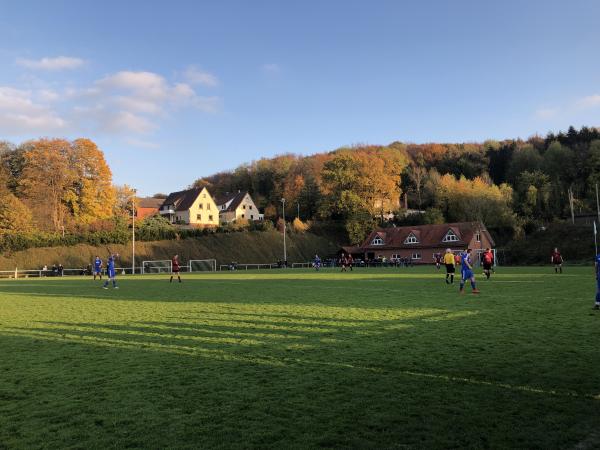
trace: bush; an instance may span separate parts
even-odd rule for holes
[[[303,233],[307,231],[310,227],[309,223],[302,222],[299,218],[295,218],[292,223],[292,226],[295,232]]]

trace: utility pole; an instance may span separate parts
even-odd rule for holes
[[[284,259],[283,263],[285,268],[287,268],[287,258],[286,237],[286,232],[285,211],[285,198],[282,198],[281,201],[283,205],[282,207],[283,225],[284,229],[283,230],[283,234],[284,254]]]
[[[600,205],[599,196],[598,183],[596,183],[595,186],[596,196],[597,210],[598,222],[597,222],[600,226]]]
[[[135,203],[136,191],[137,190],[133,189],[132,204],[132,275],[136,274],[135,273]]]

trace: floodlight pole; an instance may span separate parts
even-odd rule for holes
[[[282,198],[281,201],[283,206],[282,207],[283,227],[284,227],[283,232],[284,255],[284,260],[283,262],[284,266],[287,266],[287,258],[286,237],[286,232],[285,211],[285,198]]]
[[[596,183],[596,211],[598,215],[598,225],[600,225],[600,202],[598,199],[598,183]]]
[[[135,203],[136,189],[133,189],[132,202],[132,275],[136,274],[135,273]]]

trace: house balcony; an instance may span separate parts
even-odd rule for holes
[[[163,209],[159,210],[159,213],[162,215],[173,215],[175,212],[175,210],[171,208],[167,208],[169,209]]]

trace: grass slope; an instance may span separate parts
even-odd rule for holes
[[[271,231],[269,232],[243,232],[211,234],[194,239],[172,240],[149,242],[136,242],[136,260],[139,264],[144,260],[156,260],[169,259],[176,253],[185,261],[192,259],[217,259],[219,264],[227,264],[234,260],[243,263],[273,263],[282,258],[283,250],[283,238],[281,233]],[[107,256],[107,247],[121,255],[120,264],[126,267],[131,267],[131,243],[125,245],[93,246],[84,244],[68,247],[34,248],[5,255],[0,255],[0,270],[14,270],[15,266],[24,269],[32,269],[41,268],[45,263],[49,266],[60,263],[69,268],[79,268],[91,263],[95,255]],[[314,257],[315,252],[325,255],[335,253],[339,248],[335,236],[320,236],[310,233],[288,233],[287,238],[288,261],[293,262],[306,262]]]
[[[590,449],[599,444],[593,434],[600,419],[599,353],[600,315],[591,310],[595,284],[591,269],[570,268],[562,275],[550,274],[551,269],[503,268],[489,281],[480,281],[481,296],[458,296],[457,286],[447,286],[434,268],[378,270],[362,269],[352,273],[291,271],[204,274],[184,277],[184,283],[169,285],[164,275],[120,279],[120,290],[101,290],[98,283],[84,278],[3,280],[0,286],[0,448],[107,448],[111,447],[180,448],[566,448],[584,440]]]

